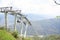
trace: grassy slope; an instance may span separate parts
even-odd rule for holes
[[[0,30],[0,40],[15,40],[15,38],[9,33],[4,30]]]

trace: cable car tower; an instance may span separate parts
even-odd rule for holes
[[[21,10],[12,10],[12,7],[0,7],[0,12],[5,14],[5,27],[4,27],[7,31],[7,23],[8,19],[7,21],[7,15],[8,13],[12,13],[15,17],[14,25],[14,29],[16,32],[16,21],[17,13],[21,13]]]

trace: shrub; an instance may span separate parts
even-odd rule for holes
[[[16,38],[18,38],[18,31],[17,33],[16,31],[11,34]]]
[[[0,30],[4,30],[4,27],[0,27]]]

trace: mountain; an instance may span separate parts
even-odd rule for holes
[[[60,34],[60,18],[57,19],[55,18],[51,19],[48,19],[37,21],[32,22],[32,24],[35,31],[36,29],[36,31],[39,35],[43,35],[56,34]]]
[[[60,18],[56,19],[58,18],[54,18],[52,19],[48,19],[35,21],[31,21],[32,25],[33,26],[28,27],[27,31],[27,35],[47,35],[56,34],[60,34]],[[19,30],[19,29],[18,28],[18,30]],[[25,29],[24,28],[24,30],[25,30]]]
[[[49,19],[39,20],[35,20],[35,18],[33,22],[33,19],[31,20],[32,26],[29,26],[27,30],[27,35],[38,35],[36,34],[41,35],[45,35],[56,34],[60,34],[60,18],[53,18]],[[13,30],[14,22],[14,16],[10,15],[8,15],[8,20],[9,18],[8,23],[9,29],[10,27],[12,31]],[[0,25],[3,25],[4,23],[4,15],[1,14],[0,17]],[[21,24],[17,24],[17,29],[20,34],[21,31]],[[25,25],[22,26],[24,26],[23,30],[24,28],[23,32],[24,34],[25,29]],[[28,16],[27,17],[28,19]],[[39,18],[40,18],[40,17],[39,16]],[[37,19],[37,18],[36,17],[36,19]]]
[[[54,16],[42,14],[38,14],[28,13],[30,14],[25,14],[25,15],[29,20],[34,21],[42,20],[47,19],[58,17],[60,16]]]

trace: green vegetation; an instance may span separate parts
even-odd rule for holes
[[[45,36],[44,40],[60,40],[60,35],[51,35],[46,37]]]
[[[41,37],[43,38],[36,36],[29,38],[24,38],[21,40],[60,40],[60,35],[48,35],[50,36]]]
[[[29,37],[23,38],[25,37],[20,37],[18,36],[18,32],[16,32],[16,31],[11,33],[11,32],[5,30],[4,27],[0,27],[0,40],[60,40],[60,35],[56,34],[58,35],[50,35],[40,38],[42,37],[38,37],[36,34],[34,37]]]
[[[4,30],[4,27],[0,27],[0,30]]]
[[[11,34],[16,38],[18,38],[18,31],[17,33],[16,31]]]
[[[24,38],[23,36],[22,40],[31,40],[33,38]]]
[[[60,18],[60,16],[56,16],[57,19]]]
[[[24,37],[26,38],[22,37],[18,37],[17,40],[32,40],[32,38],[30,37]]]
[[[0,40],[16,40],[12,35],[4,30],[0,30]]]

